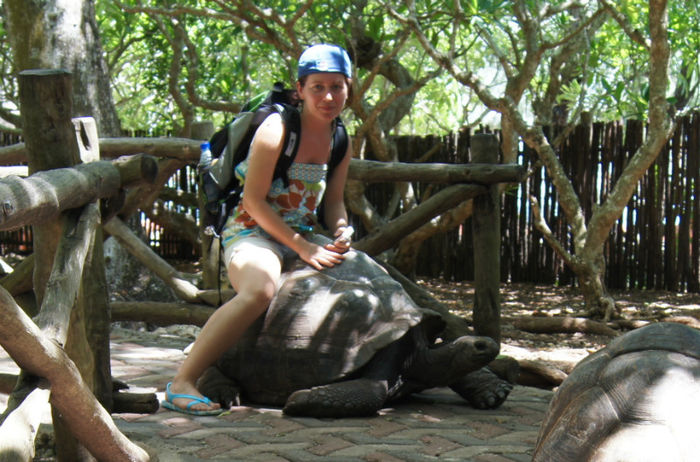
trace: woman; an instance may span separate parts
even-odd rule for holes
[[[195,383],[205,370],[238,340],[255,319],[265,312],[275,292],[285,256],[296,254],[304,261],[318,270],[340,264],[349,247],[349,241],[339,238],[349,225],[343,199],[343,192],[352,150],[351,145],[326,186],[325,180],[335,121],[345,106],[351,90],[351,67],[349,55],[339,46],[322,44],[310,47],[300,56],[296,88],[302,104],[299,148],[294,162],[288,172],[290,186],[286,187],[281,179],[272,181],[274,168],[284,143],[285,126],[279,113],[269,116],[255,133],[247,160],[236,167],[236,174],[245,183],[241,201],[228,220],[223,234],[224,256],[230,281],[237,295],[218,309],[206,323],[183,364],[166,390],[166,399],[162,404],[166,408],[196,415],[209,415],[221,413],[221,406],[198,393]],[[315,221],[314,212],[325,191],[324,222],[336,238],[333,243],[322,246],[310,241],[307,234]]]

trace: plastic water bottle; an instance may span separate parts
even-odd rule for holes
[[[208,171],[211,165],[212,159],[212,154],[210,148],[210,142],[203,142],[200,146],[201,152],[198,167],[199,171]]]

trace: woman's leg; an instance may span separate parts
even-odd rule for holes
[[[277,254],[268,249],[248,247],[236,254],[228,268],[229,278],[236,291],[236,296],[217,309],[201,330],[190,352],[174,378],[170,389],[172,393],[202,396],[196,389],[196,382],[206,369],[210,366],[230,347],[240,338],[245,331],[267,308],[276,291],[276,286],[281,273],[281,261]],[[219,404],[215,403],[211,406],[201,403],[191,406],[191,410],[206,410],[220,408]],[[175,399],[173,404],[184,409],[189,401],[185,399]]]

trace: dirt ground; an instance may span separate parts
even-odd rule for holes
[[[577,333],[546,334],[525,332],[514,327],[508,318],[538,316],[557,316],[586,317],[583,299],[578,288],[516,283],[512,284],[502,284],[500,290],[503,321],[502,326],[502,346],[501,353],[519,360],[525,359],[549,364],[568,373],[577,362],[606,345],[612,338],[608,336]],[[611,294],[621,308],[623,318],[632,321],[655,322],[673,317],[677,319],[700,319],[700,294],[691,294],[656,291],[636,290],[632,291],[612,291]],[[449,306],[453,312],[470,320],[473,306],[474,287],[470,282],[449,282],[423,279],[418,282],[438,299]]]

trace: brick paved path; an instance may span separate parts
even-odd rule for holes
[[[382,411],[379,416],[368,418],[333,419],[295,418],[283,416],[279,409],[260,407],[241,407],[219,417],[191,417],[163,409],[154,415],[114,415],[117,425],[131,440],[146,444],[159,454],[160,460],[165,462],[214,460],[279,462],[290,461],[394,462],[399,461],[465,461],[486,462],[529,461],[542,417],[551,396],[550,392],[517,386],[505,404],[495,411],[474,410],[449,389],[434,389],[413,397],[410,401]],[[165,387],[183,358],[182,349],[188,343],[180,338],[148,334],[134,335],[132,331],[116,330],[112,337],[112,371],[114,376],[129,383],[134,391],[156,391],[161,399]]]

